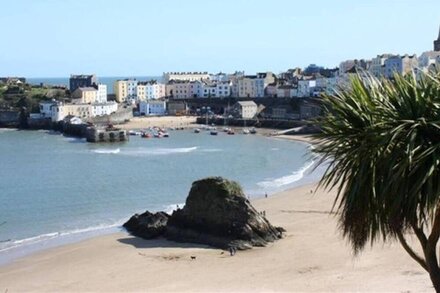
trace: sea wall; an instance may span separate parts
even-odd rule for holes
[[[121,124],[126,122],[133,118],[133,114],[132,109],[130,107],[126,108],[118,109],[118,111],[109,115],[97,116],[90,119],[89,120],[91,123],[96,124],[104,125],[111,124]]]
[[[19,125],[20,117],[20,113],[19,111],[9,110],[0,110],[0,127],[18,127]]]
[[[231,118],[208,118],[208,124],[223,125],[243,127],[245,126],[252,127],[268,128],[279,129],[287,129],[304,126],[308,124],[306,121],[291,120],[273,119],[263,119],[265,120],[257,119],[249,119],[243,120],[245,119]],[[206,118],[200,117],[196,119],[198,124],[206,124]]]
[[[95,143],[100,142],[120,142],[127,141],[129,140],[129,136],[126,130],[116,129],[101,129],[94,127],[87,127],[86,130],[86,138],[87,142],[91,142]]]

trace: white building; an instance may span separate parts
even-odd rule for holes
[[[93,87],[78,87],[71,95],[73,99],[77,100],[77,102],[82,103],[95,103],[97,100],[98,91]]]
[[[209,80],[211,75],[207,72],[166,72],[164,73],[163,74],[163,82],[167,84],[168,83],[172,80],[177,81],[187,81],[187,82],[200,80]]]
[[[133,102],[138,100],[137,97],[137,86],[138,82],[136,80],[132,80],[130,79],[128,80],[127,81],[127,98],[128,100]]]
[[[312,96],[315,91],[316,87],[316,80],[299,80],[298,83],[298,97],[308,97]]]
[[[52,108],[58,104],[54,101],[44,101],[39,103],[41,117],[47,118],[51,118],[52,116]]]
[[[381,54],[383,55],[378,55],[374,58],[372,58],[371,63],[369,70],[370,73],[377,78],[378,78],[384,75],[385,63],[385,61],[389,58],[393,56],[392,54]]]
[[[424,52],[419,56],[418,61],[418,68],[425,72],[427,71],[434,66],[436,66],[437,61],[440,57],[440,51],[426,51],[428,52]]]
[[[91,104],[87,103],[70,104],[58,103],[52,107],[52,121],[57,122],[62,120],[67,116],[74,116],[78,117],[82,119],[84,118],[86,119],[92,117],[92,113],[93,113]]]
[[[95,103],[91,105],[92,107],[92,113],[91,117],[101,116],[105,115],[109,115],[117,111],[118,107],[118,104],[115,102],[113,101],[111,102]]]
[[[103,84],[98,84],[98,87],[96,101],[98,103],[103,103],[107,102],[107,85]]]
[[[384,71],[385,77],[390,78],[392,78],[395,73],[402,74],[406,74],[417,68],[418,64],[417,56],[416,55],[408,56],[410,55],[405,55],[403,56],[395,56],[391,57],[386,60],[385,61],[385,67]]]
[[[220,81],[216,83],[216,97],[228,97],[231,95],[232,87],[232,83],[228,81]]]
[[[252,101],[238,101],[235,107],[238,112],[240,117],[244,119],[250,119],[254,118],[257,113],[258,109],[258,107],[256,103]]]
[[[144,101],[139,102],[139,112],[143,115],[165,115],[166,113],[166,103],[165,101],[157,100],[148,100]]]
[[[227,74],[220,72],[221,73],[214,74],[210,74],[210,78],[209,79],[214,82],[225,82],[229,81],[229,78]]]
[[[123,80],[119,80],[115,81],[113,87],[114,87],[114,91],[116,98],[117,103],[128,102],[132,103],[138,100],[137,95],[137,84],[138,84],[137,80],[131,79],[127,79]]]

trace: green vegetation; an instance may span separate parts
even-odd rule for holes
[[[0,109],[20,108],[25,107],[30,112],[39,112],[39,104],[41,101],[54,99],[61,100],[66,98],[66,91],[63,89],[57,89],[46,87],[32,86],[28,84],[12,85],[0,85]]]
[[[398,239],[403,247],[429,274],[436,291],[440,293],[440,269],[436,248],[440,234],[440,74],[425,74],[419,79],[411,74],[404,77],[396,74],[393,81],[357,76],[352,78],[350,89],[341,89],[336,95],[323,97],[325,112],[323,117],[317,121],[323,132],[314,137],[323,142],[313,151],[322,156],[322,162],[330,163],[319,185],[326,188],[337,188],[338,194],[334,206],[339,212],[340,227],[345,237],[349,239],[356,253],[362,250],[368,242],[372,244],[378,240]],[[405,240],[409,233],[414,234],[418,240],[421,249],[415,249]]]

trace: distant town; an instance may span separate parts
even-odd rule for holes
[[[359,59],[341,61],[338,68],[326,68],[312,64],[303,69],[295,68],[276,74],[272,72],[260,72],[249,76],[242,71],[231,73],[185,72],[165,72],[161,80],[145,80],[127,79],[114,81],[112,94],[108,94],[107,86],[99,82],[97,75],[70,75],[69,87],[40,84],[41,85],[29,85],[23,77],[0,77],[0,125],[6,126],[19,118],[16,110],[25,108],[29,122],[39,124],[42,120],[56,122],[65,120],[81,122],[101,122],[120,123],[134,116],[187,115],[220,115],[242,119],[274,119],[297,120],[307,119],[319,115],[320,107],[316,102],[322,94],[333,94],[336,88],[344,87],[349,81],[350,75],[365,72],[377,77],[392,78],[395,73],[405,74],[412,72],[420,73],[430,71],[440,65],[440,31],[432,51],[423,52],[420,56],[407,54],[403,55],[382,54],[368,60]]]

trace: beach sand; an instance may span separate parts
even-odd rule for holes
[[[234,257],[221,250],[196,245],[176,243],[163,240],[148,241],[132,237],[123,232],[99,237],[37,253],[0,268],[0,292],[35,291],[53,292],[114,291],[128,291],[233,292],[272,292],[276,291],[339,292],[367,291],[398,292],[433,292],[427,273],[405,253],[398,243],[390,244],[377,243],[372,250],[369,246],[362,254],[354,257],[348,243],[341,237],[334,214],[329,214],[335,194],[321,191],[310,193],[316,185],[308,185],[254,201],[254,206],[261,211],[266,211],[267,218],[275,225],[284,227],[287,231],[284,238],[266,247],[238,252]]]

